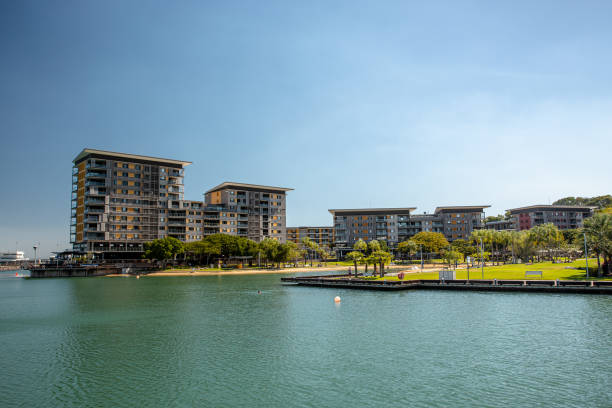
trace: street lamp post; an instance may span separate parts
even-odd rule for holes
[[[37,261],[37,253],[38,245],[34,245],[33,247],[35,259],[35,264],[36,266],[38,262]]]
[[[422,244],[420,244],[420,252],[421,268],[421,272],[423,272],[424,265],[423,263],[423,259]]]
[[[586,237],[586,233],[584,232],[583,231],[584,243],[585,252],[586,270],[586,277],[588,280],[589,276],[588,257],[588,253]]]
[[[481,236],[480,240],[481,246],[481,272],[482,278],[484,281],[484,266],[483,241]]]

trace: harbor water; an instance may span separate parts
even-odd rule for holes
[[[115,277],[29,280],[15,277],[15,272],[0,272],[0,407],[304,407],[497,407],[522,406],[571,407],[612,407],[612,296],[594,295],[427,291],[382,292],[300,287],[280,284],[280,274],[191,277]]]

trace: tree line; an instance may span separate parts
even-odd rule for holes
[[[284,262],[296,262],[301,258],[305,263],[310,260],[311,266],[315,259],[326,263],[333,255],[327,247],[319,245],[305,236],[301,241],[302,248],[292,242],[282,243],[271,238],[267,238],[259,242],[243,237],[218,233],[204,237],[201,241],[184,243],[177,239],[172,237],[161,238],[144,244],[144,258],[161,262],[177,261],[200,265],[209,265],[215,263],[225,264],[232,261],[240,264],[245,263],[250,266],[259,265],[267,266],[270,264],[280,266]]]
[[[580,229],[560,230],[552,223],[538,225],[528,230],[518,231],[474,230],[467,240],[459,239],[449,243],[442,233],[423,231],[398,244],[398,252],[405,258],[412,258],[420,252],[430,256],[439,256],[450,264],[463,259],[464,263],[467,257],[473,257],[475,261],[490,261],[494,264],[524,262],[540,262],[545,260],[556,261],[564,260],[568,262],[584,255],[586,242],[586,250],[597,259],[598,275],[611,274],[612,252],[612,214],[601,212],[584,220],[584,226]]]

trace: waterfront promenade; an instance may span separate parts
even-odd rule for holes
[[[594,281],[582,280],[578,281],[558,280],[483,280],[479,279],[467,280],[463,279],[445,280],[434,279],[424,280],[378,280],[355,278],[344,275],[337,275],[333,276],[305,276],[280,278],[283,283],[304,286],[366,290],[391,291],[426,289],[431,290],[478,291],[507,292],[537,292],[560,293],[605,294],[612,295],[612,281]]]

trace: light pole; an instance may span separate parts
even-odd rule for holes
[[[33,247],[35,259],[35,264],[36,266],[38,262],[37,261],[37,253],[38,245],[34,245]]]
[[[586,237],[586,233],[584,232],[583,231],[584,243],[585,252],[586,270],[586,277],[588,280],[589,276],[588,257],[588,253]]]
[[[423,261],[422,244],[418,244],[420,245],[420,252],[421,268],[421,272],[423,272],[423,270],[424,266]]]
[[[484,281],[484,262],[483,245],[483,241],[481,236],[480,240],[481,246],[481,272],[482,278]]]

